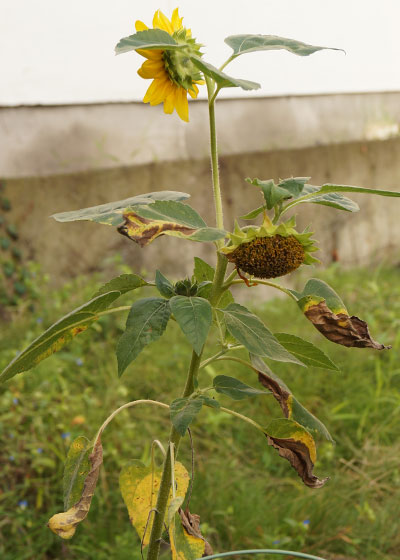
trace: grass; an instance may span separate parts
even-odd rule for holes
[[[210,409],[204,409],[193,427],[196,468],[191,510],[201,515],[203,531],[216,551],[250,548],[284,548],[308,552],[331,560],[354,559],[392,559],[400,556],[400,524],[398,517],[400,482],[398,426],[400,422],[400,366],[398,361],[400,342],[400,271],[395,268],[344,271],[337,266],[319,274],[341,294],[350,311],[368,321],[374,339],[394,346],[390,352],[349,349],[329,343],[309,324],[289,298],[253,304],[273,332],[290,331],[319,345],[342,368],[340,373],[310,368],[306,370],[288,364],[270,363],[276,373],[283,377],[298,399],[326,424],[337,444],[319,441],[316,474],[332,477],[322,490],[306,489],[292,468],[247,423]],[[190,350],[175,324],[169,325],[167,334],[143,352],[120,380],[116,375],[115,342],[123,330],[125,316],[104,316],[89,332],[76,338],[71,346],[41,363],[36,369],[15,377],[0,389],[0,458],[2,475],[0,485],[0,557],[5,560],[89,559],[140,559],[139,545],[117,487],[120,468],[132,459],[149,460],[151,442],[156,439],[166,442],[170,421],[163,410],[142,407],[123,411],[104,432],[104,464],[89,515],[72,540],[64,543],[45,526],[50,516],[62,510],[62,466],[70,442],[81,433],[91,439],[106,416],[123,403],[138,398],[153,398],[169,403],[182,391]],[[2,329],[0,337],[1,367],[57,317],[88,300],[101,281],[80,278],[56,292],[45,291],[34,311],[21,309],[14,322]],[[266,424],[269,417],[282,415],[269,396],[234,402],[221,395],[221,403]],[[232,362],[219,362],[202,371],[204,386],[217,374],[231,375],[256,386],[255,374]],[[190,449],[185,437],[179,458],[190,467]],[[128,304],[133,295],[126,295],[120,304]],[[299,287],[305,281],[298,276]]]

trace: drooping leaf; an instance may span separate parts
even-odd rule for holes
[[[241,35],[233,35],[226,38],[224,42],[233,49],[232,59],[242,54],[265,50],[278,50],[283,49],[300,56],[307,56],[321,50],[343,50],[341,49],[328,47],[314,46],[295,40],[272,35],[239,34]]]
[[[255,396],[260,395],[267,395],[271,393],[262,390],[256,389],[246,384],[235,378],[229,376],[221,375],[217,375],[213,380],[213,386],[215,390],[219,393],[224,394],[235,400],[242,400],[246,398]]]
[[[370,335],[367,323],[355,316],[349,316],[348,311],[339,297],[333,289],[327,284],[321,280],[316,279],[312,279],[307,282],[302,293],[293,292],[298,299],[298,305],[305,315],[322,334],[331,341],[347,347],[370,348],[380,350],[391,348],[373,340]]]
[[[194,257],[194,276],[198,283],[206,281],[213,281],[215,272],[214,268],[199,257]]]
[[[59,350],[76,335],[84,331],[95,321],[99,318],[99,313],[104,311],[121,295],[121,291],[112,291],[102,294],[94,298],[76,309],[58,321],[32,342],[29,346],[13,359],[0,375],[0,380],[5,381],[17,374],[30,369],[55,352]]]
[[[92,499],[96,486],[100,468],[103,458],[101,441],[99,436],[96,442],[92,452],[89,457],[90,469],[87,473],[84,480],[82,492],[79,501],[77,502],[65,512],[56,514],[49,519],[48,526],[52,531],[64,539],[71,539],[75,533],[77,525],[86,518],[89,511]]]
[[[152,466],[146,466],[140,461],[135,460],[122,469],[119,479],[120,490],[129,514],[130,521],[136,530],[141,540],[143,539],[143,546],[147,546],[149,542],[154,517],[154,512],[149,516],[151,510],[155,508],[162,474],[160,470],[156,470],[152,473]],[[174,470],[175,486],[175,492],[176,498],[184,499],[189,485],[189,475],[185,467],[180,463],[176,461]],[[166,513],[166,520],[173,493],[170,490]],[[143,537],[147,523],[147,528],[144,540]]]
[[[252,363],[258,375],[259,382],[270,391],[278,402],[286,418],[291,419],[297,422],[308,430],[321,435],[331,442],[334,442],[329,432],[323,423],[311,413],[295,398],[287,385],[269,369],[263,360],[259,356],[250,355]]]
[[[180,507],[178,513],[171,516],[169,524],[169,532],[172,556],[172,560],[197,560],[203,556],[213,555],[212,548],[202,535],[200,529],[200,517],[195,514],[191,514],[188,510],[184,511]]]
[[[126,330],[119,340],[117,346],[116,350],[118,362],[118,371],[120,377],[127,367],[138,355],[143,349],[147,345],[161,337],[167,325],[171,313],[168,300],[157,297],[150,297],[134,302],[129,313],[126,324]]]
[[[173,50],[182,48],[185,45],[177,43],[173,37],[167,32],[161,29],[148,29],[136,33],[127,37],[121,39],[115,47],[115,52],[117,55],[134,50],[141,49],[147,49]]]
[[[90,442],[85,436],[80,436],[74,440],[69,449],[64,468],[63,483],[64,507],[64,511],[70,509],[74,504],[78,502],[81,497],[85,480],[91,468],[89,457],[91,450]]]
[[[262,181],[257,178],[251,179],[247,177],[246,181],[251,184],[259,187],[261,190],[265,199],[267,208],[269,210],[275,207],[279,203],[283,201],[292,197],[291,193],[287,190],[276,185],[273,180]]]
[[[102,286],[96,293],[93,297],[96,297],[105,293],[113,291],[119,291],[122,295],[128,292],[136,289],[141,287],[149,285],[146,281],[139,276],[135,274],[123,274],[119,276],[114,278]]]
[[[203,405],[203,400],[200,398],[194,398],[183,397],[174,400],[170,406],[170,415],[172,424],[180,435],[184,436],[188,427],[199,412]]]
[[[302,193],[302,197],[291,204],[292,207],[298,204],[309,203],[323,205],[350,212],[355,212],[359,211],[359,207],[357,203],[347,197],[337,193],[332,193],[318,194],[321,192],[320,188],[312,185],[305,185]],[[313,195],[309,198],[305,198],[309,195]]]
[[[156,270],[155,280],[156,286],[160,294],[168,299],[175,295],[175,291],[173,286],[171,282],[158,270]]]
[[[316,450],[315,443],[309,432],[298,423],[289,419],[274,419],[265,427],[265,433],[268,443],[277,450],[280,456],[288,460],[293,468],[295,469],[305,485],[311,488],[321,488],[329,478],[320,479],[313,474],[313,469],[316,459]]]
[[[246,80],[241,79],[237,79],[230,76],[219,70],[211,64],[196,56],[190,56],[191,61],[193,62],[195,66],[201,70],[205,75],[210,77],[217,82],[218,86],[220,89],[228,87],[239,87],[245,90],[253,90],[258,89],[261,87],[258,83]]]
[[[304,364],[308,366],[338,371],[339,369],[330,359],[325,353],[313,344],[301,338],[291,334],[283,333],[274,333],[275,338],[292,354],[298,357]]]
[[[118,231],[143,247],[148,244],[161,235],[165,234],[188,239],[195,241],[214,241],[225,237],[226,233],[215,228],[208,228],[204,221],[196,211],[189,206],[176,201],[159,201],[150,205],[140,206],[135,206],[129,211],[123,213],[124,223],[118,227]]]
[[[210,303],[205,299],[201,297],[174,296],[170,301],[170,307],[172,312],[182,331],[198,356],[200,354],[208,334],[212,321],[212,311]]]
[[[133,206],[151,204],[157,201],[181,201],[190,197],[189,194],[173,191],[160,191],[154,192],[146,193],[122,200],[68,212],[58,213],[51,216],[57,221],[62,222],[67,222],[83,220],[93,221],[99,223],[115,226],[121,225],[124,221],[123,217],[123,213],[128,210]]]
[[[276,361],[289,362],[295,363],[304,366],[304,364],[295,356],[291,354],[285,349],[265,326],[259,318],[242,305],[233,303],[222,310],[228,331],[242,344],[253,354],[260,356],[264,356]]]

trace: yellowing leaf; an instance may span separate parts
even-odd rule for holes
[[[128,510],[130,520],[137,532],[141,540],[143,539],[143,546],[147,546],[149,542],[153,519],[149,514],[155,507],[161,479],[161,471],[156,469],[153,473],[151,466],[146,467],[141,461],[135,461],[122,469],[119,480],[120,490]],[[184,499],[189,483],[189,475],[185,467],[181,463],[175,462],[175,476],[176,486],[175,493],[176,497]],[[172,492],[171,490],[168,502],[167,511],[172,497]],[[143,537],[146,528],[146,535]]]
[[[171,519],[169,527],[169,532],[172,556],[172,560],[195,560],[201,558],[204,554],[209,555],[213,554],[210,546],[201,535],[199,523],[200,519],[198,515],[192,514],[188,511],[184,512],[180,507],[178,514]]]
[[[64,539],[70,539],[75,533],[77,525],[86,518],[90,508],[91,502],[97,482],[100,468],[103,458],[101,441],[99,436],[96,442],[93,451],[89,457],[90,465],[90,469],[84,481],[82,493],[79,501],[65,512],[56,514],[52,516],[48,523],[48,527],[55,533]]]

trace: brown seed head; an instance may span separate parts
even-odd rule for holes
[[[235,263],[236,267],[241,270],[258,278],[268,279],[285,275],[297,269],[304,261],[305,253],[301,243],[293,236],[284,237],[280,235],[276,235],[269,237],[260,237],[249,242],[245,242],[240,245],[231,253],[227,254],[228,261]]]

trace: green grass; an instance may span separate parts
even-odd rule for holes
[[[336,559],[391,559],[400,556],[400,525],[398,518],[400,480],[398,427],[400,423],[400,270],[394,269],[343,271],[337,266],[317,275],[330,283],[341,295],[350,311],[367,321],[374,339],[393,346],[391,352],[343,348],[326,341],[301,314],[290,299],[275,299],[256,306],[271,331],[295,333],[317,344],[341,367],[340,373],[271,362],[274,371],[285,380],[299,400],[326,424],[337,444],[318,441],[319,458],[315,468],[317,475],[331,477],[325,487],[316,491],[305,487],[292,468],[250,426],[222,413],[204,408],[193,428],[196,468],[191,510],[201,515],[202,529],[216,551],[250,548],[287,548]],[[169,432],[169,419],[165,411],[142,407],[124,411],[110,424],[103,436],[104,462],[91,510],[72,540],[65,543],[44,526],[53,514],[62,510],[62,464],[72,438],[82,434],[92,438],[105,417],[124,402],[140,398],[154,398],[169,404],[181,391],[191,350],[173,323],[165,336],[144,351],[119,381],[116,373],[115,342],[122,332],[125,316],[104,316],[90,331],[77,337],[69,347],[41,363],[35,370],[17,376],[0,388],[0,557],[5,560],[86,559],[140,559],[138,541],[117,488],[120,467],[132,459],[149,460],[151,442],[156,438],[165,442]],[[43,296],[32,313],[27,306],[0,334],[0,366],[4,366],[25,345],[62,314],[88,300],[101,282],[81,278],[57,291]],[[270,416],[282,416],[275,402],[266,396],[236,403],[220,395],[221,403],[266,424]],[[220,362],[203,370],[201,384],[208,385],[215,374],[232,375],[251,385],[257,385],[255,374],[233,362]],[[186,437],[180,451],[180,459],[190,467],[190,450]],[[132,302],[132,295],[125,295],[120,305]],[[305,281],[298,276],[299,287]]]

